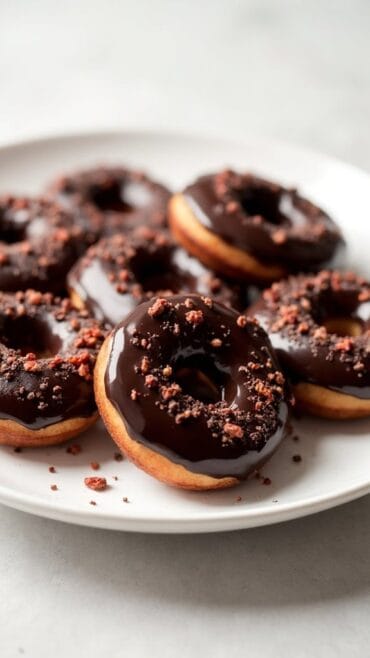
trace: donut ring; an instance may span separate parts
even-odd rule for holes
[[[169,190],[161,184],[157,183],[141,172],[132,170],[122,167],[98,167],[67,175],[59,178],[48,187],[48,193],[57,199],[59,203],[75,214],[79,221],[83,222],[85,227],[89,227],[95,239],[99,236],[106,236],[142,225],[150,225],[155,227],[164,226],[166,222],[167,203],[170,197]]]
[[[255,322],[207,298],[196,295],[176,295],[168,298],[157,297],[138,306],[107,338],[99,355],[94,379],[97,404],[103,419],[115,442],[136,465],[161,481],[181,488],[200,490],[230,487],[245,479],[265,462],[277,448],[283,437],[287,413],[283,376],[278,368],[266,334]]]
[[[296,399],[303,410],[318,416],[341,419],[370,416],[370,283],[350,272],[344,273],[323,271],[313,276],[297,276],[274,284],[249,311],[266,330],[284,369],[291,378]]]
[[[144,228],[140,228],[129,234],[104,238],[90,249],[74,266],[68,276],[68,285],[73,305],[78,308],[87,308],[97,319],[106,321],[113,326],[119,322],[140,303],[151,298],[156,294],[166,295],[181,292],[189,293],[194,292],[212,297],[216,300],[239,310],[245,309],[248,304],[246,287],[235,283],[222,281],[200,263],[172,241],[167,232]]]
[[[86,429],[97,419],[97,413],[93,391],[92,374],[98,350],[104,339],[104,334],[96,320],[89,318],[86,312],[79,312],[73,309],[68,299],[61,299],[50,294],[30,290],[14,294],[0,293],[0,444],[27,447],[46,446],[62,442]]]
[[[242,174],[226,170],[214,175],[201,176],[180,194],[173,196],[169,205],[169,221],[172,232],[180,243],[209,267],[226,275],[262,283],[271,282],[284,276],[291,271],[314,271],[329,262],[344,243],[339,229],[326,213],[296,192],[250,174]]]
[[[79,256],[86,245],[81,229],[76,225],[72,216],[53,202],[40,198],[25,198],[6,195],[0,197],[0,291],[14,291],[32,288],[44,291],[60,292],[64,290],[66,274]]]

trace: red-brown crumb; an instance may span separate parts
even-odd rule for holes
[[[126,497],[122,497],[124,498],[122,499],[124,503],[128,503],[130,502],[128,498],[125,496]]]
[[[95,461],[93,461],[90,463],[90,467],[94,470],[99,470],[100,468],[100,464],[97,462]]]
[[[275,231],[272,236],[273,241],[277,244],[283,244],[287,239],[287,235],[286,231],[282,229],[279,229]]]
[[[229,436],[233,438],[243,438],[244,433],[242,428],[239,426],[235,424],[231,423],[225,423],[224,427],[223,428],[224,432]]]
[[[149,307],[148,311],[148,315],[151,317],[157,317],[163,314],[166,309],[167,309],[169,305],[165,298],[157,298],[153,304],[153,305]]]
[[[298,463],[302,461],[302,459],[301,455],[297,454],[295,454],[294,456],[293,454],[292,460],[293,462]]]
[[[98,491],[102,491],[106,489],[107,487],[107,483],[106,478],[102,477],[85,477],[84,480],[85,486],[93,490]]]
[[[56,484],[52,484],[50,487],[51,490],[53,491],[57,491],[58,489],[57,485]]]
[[[204,316],[202,310],[190,310],[192,311],[188,311],[185,315],[186,321],[190,324],[197,325],[201,324],[204,320]]]
[[[54,466],[49,466],[48,470],[49,470],[50,473],[56,473],[56,470]]]
[[[123,456],[120,452],[116,452],[115,454],[114,452],[114,457],[115,461],[120,462],[123,460]]]
[[[237,319],[237,325],[241,328],[245,328],[248,322],[247,317],[243,315],[240,315]]]
[[[262,481],[262,484],[265,485],[271,485],[272,482],[270,478],[268,477],[264,477]]]
[[[95,506],[97,505],[96,501],[92,500],[90,500],[89,503],[90,505]]]
[[[75,455],[74,456],[79,454],[81,451],[82,450],[80,445],[78,444],[73,444],[67,447],[66,451],[69,454]]]

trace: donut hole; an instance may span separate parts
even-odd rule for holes
[[[28,223],[24,219],[22,211],[18,211],[11,219],[9,219],[2,217],[0,221],[0,241],[7,244],[13,244],[24,241],[27,237],[27,231]]]
[[[127,181],[125,182],[115,181],[105,186],[92,187],[90,191],[91,200],[97,208],[103,212],[108,212],[110,211],[122,213],[130,213],[136,208],[143,207],[149,203],[148,193],[144,186],[134,181]]]
[[[0,342],[4,344],[7,348],[18,350],[23,356],[29,353],[34,353],[37,358],[48,358],[58,353],[63,344],[63,340],[61,336],[54,333],[46,322],[38,318],[33,318],[26,316],[21,316],[14,318],[5,316],[0,319]]]
[[[145,292],[155,292],[170,290],[175,292],[178,288],[178,282],[179,274],[172,268],[168,259],[152,257],[152,259],[149,254],[144,258],[133,259],[130,265],[135,278]]]
[[[183,393],[187,394],[199,401],[207,404],[214,403],[235,397],[236,389],[227,374],[220,369],[211,359],[203,355],[195,355],[185,358],[179,358],[174,368],[174,380],[181,386]]]
[[[262,187],[249,187],[242,190],[238,199],[243,209],[247,216],[258,216],[262,217],[264,221],[276,226],[284,225],[289,226],[293,224],[303,224],[306,220],[304,215],[294,202],[294,197],[291,193],[278,191],[261,186]]]
[[[275,225],[279,225],[286,222],[287,218],[281,212],[279,203],[281,195],[271,190],[264,187],[249,187],[242,190],[238,199],[246,215],[251,216],[260,216],[270,223]]]
[[[185,287],[192,287],[191,282],[195,288],[194,278],[190,273],[183,270],[173,262],[172,252],[165,247],[154,254],[138,251],[131,261],[130,266],[136,280],[140,285],[144,292],[151,292],[154,294],[160,292],[170,291],[175,293]]]
[[[325,320],[322,324],[326,329],[328,333],[333,334],[344,337],[346,336],[355,337],[361,335],[363,331],[361,323],[350,317],[344,317],[338,316],[336,317],[330,317]]]

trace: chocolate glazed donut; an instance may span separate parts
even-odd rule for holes
[[[170,195],[169,190],[159,183],[154,181],[141,172],[122,167],[97,167],[58,178],[48,188],[48,193],[75,215],[78,221],[83,223],[96,236],[105,236],[131,229],[141,225],[157,227],[166,225],[166,217],[167,205]]]
[[[246,478],[265,462],[277,448],[283,437],[287,411],[283,376],[280,371],[265,332],[253,321],[207,298],[194,295],[177,295],[166,298],[157,297],[140,305],[107,338],[99,355],[95,376],[95,390],[99,410],[108,429],[119,447],[140,467],[158,479],[173,485],[190,489],[211,489],[231,486]]]
[[[91,248],[76,264],[68,275],[68,285],[73,304],[79,308],[86,307],[98,319],[107,321],[113,326],[119,322],[141,302],[149,299],[155,294],[167,294],[182,292],[195,292],[212,297],[228,306],[241,310],[245,309],[248,303],[246,286],[221,279],[173,242],[167,232],[145,228],[141,228],[125,235],[116,235],[103,239]]]
[[[26,198],[6,195],[0,197],[0,290],[11,291],[33,288],[44,291],[60,292],[64,291],[66,274],[87,245],[80,227],[76,226],[72,216],[54,203],[42,198]]]
[[[81,432],[97,419],[97,413],[93,391],[92,375],[97,354],[105,335],[96,320],[91,319],[86,312],[79,312],[73,309],[69,300],[54,297],[49,293],[30,291],[12,294],[0,293],[0,444],[28,447],[49,445],[59,443]]]
[[[201,176],[181,193],[174,196],[169,204],[169,220],[172,231],[179,242],[207,265],[224,274],[250,280],[259,283],[271,282],[293,271],[315,271],[329,262],[344,244],[339,229],[326,213],[293,190],[249,174],[241,174],[227,170],[217,174]]]
[[[248,310],[257,319],[268,333],[284,369],[292,380],[295,396],[302,409],[317,415],[332,418],[354,418],[370,415],[370,283],[350,272],[344,273],[323,271],[314,276],[296,276],[275,284],[268,290],[264,291],[262,298]]]

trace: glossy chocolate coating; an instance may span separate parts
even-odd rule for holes
[[[48,190],[62,205],[75,214],[78,222],[82,223],[98,236],[106,236],[142,225],[159,227],[165,225],[167,206],[170,194],[167,188],[151,179],[143,173],[122,167],[97,167],[65,176],[58,179],[49,186]]]
[[[76,227],[72,216],[54,203],[41,198],[31,198],[4,196],[0,198],[0,290],[7,291],[24,290],[28,288],[58,292],[64,291],[66,274],[79,256],[86,244],[80,229]]]
[[[297,276],[276,284],[269,290],[265,291],[261,299],[249,309],[249,314],[254,316],[267,332],[284,369],[290,377],[293,383],[308,382],[363,399],[370,399],[370,287],[368,283],[351,273],[336,273],[322,272],[315,276]],[[361,333],[357,336],[341,336],[327,332],[325,323],[336,318],[354,321]]]
[[[68,300],[60,300],[47,293],[43,294],[31,291],[14,295],[0,294],[0,419],[9,419],[35,430],[72,418],[89,417],[96,412],[92,381],[92,372],[99,347],[105,337],[96,321],[72,309]]]
[[[298,194],[296,190],[286,188],[250,174],[239,174],[232,171],[225,171],[218,174],[202,176],[184,190],[183,194],[197,219],[202,225],[232,245],[246,251],[262,262],[272,262],[283,266],[290,270],[316,269],[330,261],[339,248],[343,249],[344,244],[338,227],[325,212]]]
[[[183,466],[190,471],[218,478],[227,477],[245,478],[265,461],[276,449],[283,437],[287,411],[283,387],[283,378],[277,367],[275,358],[266,335],[256,324],[244,318],[244,326],[238,325],[238,314],[233,310],[195,295],[176,295],[165,300],[156,298],[139,306],[113,331],[110,341],[110,352],[105,374],[106,395],[122,418],[130,437]],[[163,308],[157,315],[156,308],[162,304]]]
[[[140,229],[129,235],[118,235],[107,238],[91,248],[76,264],[69,274],[68,279],[69,289],[74,291],[96,318],[107,321],[114,326],[119,322],[141,302],[149,299],[155,294],[186,292],[195,292],[212,297],[221,302],[238,310],[244,310],[248,304],[246,285],[224,281],[202,265],[199,261],[173,242],[166,232],[154,231],[150,229]]]

